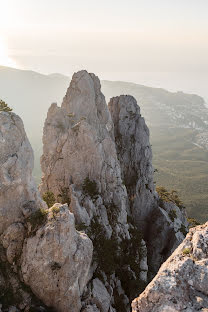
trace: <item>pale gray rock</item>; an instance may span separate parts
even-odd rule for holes
[[[141,258],[140,256],[140,277],[139,275],[140,280],[145,281],[143,282],[147,282],[148,280],[148,272],[147,255],[147,249],[146,244],[144,240],[142,240],[141,243],[141,248],[140,246],[141,251],[140,252],[142,256]]]
[[[74,215],[69,210],[67,205],[55,204],[49,211],[46,224],[41,226],[37,231],[35,236],[29,237],[25,242],[23,247],[22,262],[21,269],[24,282],[30,287],[35,295],[43,301],[46,305],[54,308],[58,311],[64,312],[69,311],[78,312],[81,308],[81,297],[89,278],[89,271],[91,263],[93,246],[91,240],[83,233],[77,232],[75,228]]]
[[[14,260],[21,255],[22,250],[22,246],[25,235],[25,229],[23,224],[21,223],[12,223],[2,235],[1,238],[3,247],[7,250],[6,251],[7,259],[10,264],[13,264]]]
[[[41,159],[41,164],[43,172],[42,183],[40,189],[42,194],[49,190],[53,192],[57,198],[63,190],[67,190],[69,198],[72,193],[72,201],[70,209],[74,212],[77,223],[89,223],[93,216],[98,215],[107,229],[109,225],[105,206],[112,203],[118,207],[118,219],[119,225],[116,231],[119,235],[128,236],[128,228],[126,223],[128,202],[126,189],[122,182],[119,162],[118,162],[113,133],[113,123],[103,95],[98,77],[85,71],[81,71],[73,75],[72,80],[66,94],[61,107],[53,103],[49,109],[44,127],[43,142],[43,155]],[[95,205],[90,197],[84,199],[82,187],[84,182],[87,177],[91,180],[96,182],[99,195]],[[107,235],[110,235],[110,227]]]
[[[122,178],[127,188],[130,201],[131,214],[138,227],[145,229],[147,224],[147,218],[152,211],[158,204],[158,197],[154,187],[153,178],[152,156],[152,152],[149,140],[149,130],[145,123],[144,119],[140,113],[140,109],[134,97],[127,95],[120,95],[122,96],[115,97],[111,99],[108,105],[114,124],[114,130],[117,153],[121,168]]]
[[[182,311],[186,312],[193,311],[207,311],[208,307],[208,222],[206,224],[192,228],[187,235],[185,239],[169,258],[161,267],[156,276],[141,295],[133,301],[132,306],[133,312],[161,312],[171,311],[178,312]]]
[[[163,234],[162,248],[167,242],[166,232],[173,228],[174,235],[173,240],[168,252],[178,245],[174,241],[180,239],[180,233],[176,235],[180,226],[180,216],[170,225],[168,213],[164,208],[159,208],[159,198],[154,188],[151,147],[149,141],[149,130],[140,114],[140,110],[134,98],[130,96],[122,96],[112,99],[109,104],[109,110],[101,91],[99,79],[94,75],[82,70],[74,75],[60,108],[54,102],[49,109],[44,127],[43,140],[43,154],[41,160],[43,175],[40,189],[42,194],[48,191],[53,192],[57,200],[63,203],[68,203],[70,210],[74,215],[77,228],[88,233],[95,246],[94,257],[88,276],[90,280],[85,289],[81,304],[83,311],[91,310],[114,311],[113,305],[120,306],[127,311],[130,311],[130,301],[137,295],[134,285],[140,283],[144,285],[151,270],[151,264],[155,257],[158,266],[165,260],[158,255],[155,247],[152,243],[155,238],[155,231],[165,218],[167,229]],[[93,188],[96,193],[92,194],[85,189],[86,178],[93,183],[89,188]],[[155,212],[159,213],[157,222],[151,223],[151,217]],[[102,253],[102,248],[109,251]],[[105,263],[110,263],[107,269]],[[125,262],[129,258],[129,264]],[[96,276],[102,276],[101,280]],[[119,261],[115,261],[119,256]]]
[[[6,230],[8,226],[15,222],[23,221],[22,206],[33,199],[37,206],[45,206],[41,199],[38,192],[32,176],[33,164],[33,152],[30,144],[27,138],[22,121],[17,115],[11,112],[10,113],[4,112],[0,112],[0,190],[0,235]]]
[[[108,312],[110,307],[111,298],[107,290],[102,282],[97,278],[92,281],[92,283],[93,287],[92,292],[93,301],[100,310],[100,311],[104,312]]]
[[[148,260],[149,268],[152,274],[151,277],[154,277],[161,265],[173,252],[180,244],[184,239],[188,231],[188,223],[185,209],[177,207],[173,202],[165,202],[160,199],[160,206],[156,209],[150,214],[148,219],[149,225],[148,231],[146,235],[146,240],[148,248]]]
[[[184,209],[181,210],[173,204],[169,203],[164,203],[159,207],[160,202],[157,192],[155,191],[153,175],[154,171],[152,165],[152,152],[149,140],[149,131],[143,118],[140,113],[140,109],[134,97],[127,95],[123,95],[111,99],[108,105],[114,124],[114,132],[118,158],[120,163],[122,178],[127,189],[130,205],[130,210],[129,214],[133,222],[143,234],[147,245],[148,253],[148,258],[141,259],[141,265],[146,268],[140,272],[140,278],[145,281],[147,278],[147,263],[145,263],[148,259],[149,271],[149,276],[153,277],[156,273],[161,265],[182,241],[185,238],[183,233],[187,230],[188,226]],[[176,217],[172,221],[169,215],[171,211],[175,213]]]

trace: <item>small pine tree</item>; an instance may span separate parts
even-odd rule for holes
[[[9,112],[13,111],[12,110],[3,100],[0,100],[0,111]]]
[[[47,192],[43,194],[43,199],[46,203],[48,207],[49,208],[53,206],[55,204],[56,200],[54,195],[53,192],[49,191],[47,191]]]

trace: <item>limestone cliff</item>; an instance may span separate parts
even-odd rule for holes
[[[174,252],[171,256],[161,267],[158,273],[151,283],[147,287],[143,293],[136,299],[132,303],[133,312],[178,312],[182,311],[186,312],[203,311],[208,311],[208,223],[191,229],[182,243]]]
[[[181,242],[186,234],[187,224],[184,208],[176,206],[174,202],[162,202],[155,191],[153,180],[152,155],[149,139],[149,132],[135,99],[130,96],[122,96],[111,99],[108,107],[102,93],[98,77],[85,71],[75,73],[60,108],[55,103],[50,106],[45,123],[43,137],[43,155],[41,159],[43,175],[40,191],[47,203],[42,200],[32,178],[33,162],[33,153],[20,118],[11,112],[0,112],[0,252],[0,301],[3,311],[8,311],[10,305],[15,305],[10,312],[17,308],[24,311],[33,310],[44,311],[51,309],[62,312],[129,312],[132,300],[139,295],[158,270],[160,266]]]
[[[67,201],[71,212],[75,215],[76,228],[84,231],[92,240],[94,249],[92,265],[92,277],[85,290],[82,300],[82,311],[129,311],[132,298],[144,288],[145,284],[166,258],[183,239],[185,235],[177,233],[182,223],[186,231],[187,226],[184,213],[178,207],[176,218],[171,221],[164,209],[171,210],[170,205],[165,208],[159,206],[159,198],[154,188],[151,147],[149,141],[149,132],[135,99],[130,96],[122,96],[111,99],[108,107],[101,91],[99,79],[93,74],[89,74],[85,70],[74,74],[61,107],[53,103],[49,109],[44,128],[43,143],[43,155],[41,161],[43,177],[40,189],[42,194],[49,191],[55,195],[56,200],[63,203]],[[161,246],[157,249],[153,242],[158,244],[155,232],[161,228],[157,238],[161,240]],[[155,269],[148,270],[148,265],[152,265],[154,258],[156,262]],[[167,241],[168,235],[172,235],[172,241]],[[167,251],[161,257],[160,253],[163,249]],[[163,231],[163,222],[166,224]],[[154,217],[154,222],[150,219]]]
[[[94,254],[92,267],[93,277],[88,286],[83,303],[83,308],[88,308],[94,304],[96,291],[94,285],[102,285],[103,293],[108,295],[108,309],[119,304],[125,309],[129,309],[129,299],[134,296],[136,288],[130,287],[128,283],[121,285],[122,271],[129,275],[124,278],[128,281],[132,280],[136,284],[140,278],[140,274],[146,282],[147,276],[141,272],[147,269],[146,260],[146,248],[140,232],[132,239],[135,229],[134,225],[128,225],[127,218],[129,210],[129,203],[126,188],[121,178],[121,171],[116,149],[114,137],[114,126],[104,97],[100,90],[100,81],[94,74],[90,74],[85,71],[81,71],[74,75],[61,107],[54,104],[50,107],[45,124],[43,140],[44,146],[41,162],[44,175],[41,186],[42,194],[47,191],[53,192],[59,202],[67,195],[69,206],[75,217],[77,228],[85,230],[92,240],[94,248]],[[127,260],[132,254],[132,266]],[[127,296],[123,286],[129,291]],[[95,303],[99,306],[103,309],[101,303]],[[143,255],[139,250],[144,250]],[[99,275],[100,281],[96,282]]]
[[[140,113],[140,109],[135,99],[131,96],[123,96],[115,97],[111,99],[108,105],[114,124],[114,131],[117,153],[120,164],[123,180],[127,189],[130,202],[131,214],[137,225],[145,230],[145,228],[150,225],[147,224],[148,218],[151,213],[158,205],[158,197],[154,185],[153,178],[152,153],[149,138],[149,130],[145,123],[144,119]]]
[[[32,176],[33,164],[33,152],[30,144],[27,138],[22,121],[16,114],[12,113],[0,112],[0,235],[10,225],[15,222],[23,220],[24,212],[24,207],[26,207],[29,201],[34,201],[37,207],[44,206],[44,203],[41,199],[36,187]]]
[[[144,119],[140,113],[140,109],[134,97],[123,95],[111,99],[108,105],[114,125],[114,131],[117,153],[121,169],[122,178],[127,189],[130,207],[129,215],[136,225],[138,229],[142,231],[144,237],[148,248],[148,269],[149,277],[155,276],[160,266],[182,241],[188,228],[185,211],[183,207],[178,207],[172,202],[163,202],[159,197],[155,190],[153,175],[154,170],[152,166],[152,152],[149,140],[149,130]]]
[[[48,210],[46,224],[39,228],[35,235],[26,239],[23,248],[21,270],[24,282],[30,287],[34,294],[44,302],[48,307],[52,306],[58,311],[68,311],[69,307],[74,312],[80,311],[81,307],[81,296],[90,276],[89,271],[92,258],[92,252],[93,248],[92,243],[88,237],[84,234],[76,231],[74,223],[74,215],[70,213],[67,205],[57,204]]]
[[[82,294],[91,275],[90,270],[93,246],[90,240],[85,234],[77,232],[75,228],[73,214],[69,212],[68,206],[57,204],[48,211],[46,203],[42,200],[32,177],[33,163],[33,152],[24,130],[23,123],[18,116],[10,112],[0,112],[0,145],[1,149],[0,160],[0,230],[0,308],[7,312],[9,307],[15,312],[17,308],[21,310],[38,309],[45,312],[50,306],[60,311],[67,311],[69,307],[73,307],[73,311],[80,311]]]

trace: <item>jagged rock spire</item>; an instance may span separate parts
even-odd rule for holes
[[[54,104],[50,107],[44,127],[43,144],[43,155],[41,161],[43,176],[41,187],[41,192],[43,193],[49,190],[53,192],[57,198],[63,189],[67,190],[70,197],[72,196],[71,209],[75,214],[76,219],[79,223],[84,222],[88,224],[94,215],[99,214],[107,228],[109,223],[106,217],[106,211],[103,205],[112,204],[117,206],[119,211],[118,218],[120,224],[123,224],[123,229],[124,235],[128,235],[126,228],[126,222],[128,203],[126,189],[121,180],[121,173],[114,140],[113,127],[113,123],[103,95],[100,89],[100,83],[98,77],[85,71],[81,71],[73,75],[72,80],[65,96],[61,108]],[[81,199],[76,200],[79,196],[84,182],[86,178],[96,182],[101,199],[98,205],[99,209],[88,207],[90,203],[84,203],[80,209]]]
[[[131,210],[131,214],[136,221],[137,225],[144,229],[148,220],[148,217],[158,204],[157,196],[154,185],[153,180],[152,152],[149,140],[149,130],[145,123],[144,119],[140,113],[140,109],[134,97],[127,95],[120,95],[122,96],[115,97],[111,99],[108,105],[114,124],[114,130],[117,153],[120,164],[123,181],[127,189],[130,201]]]

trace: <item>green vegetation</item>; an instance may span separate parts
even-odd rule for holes
[[[111,274],[115,271],[116,263],[117,265],[118,251],[118,242],[113,238],[110,239],[106,238],[106,235],[103,226],[101,225],[96,217],[94,217],[91,222],[90,226],[87,230],[87,235],[92,239],[94,248],[94,258],[95,260],[98,264],[98,270],[103,271],[107,274]]]
[[[10,284],[9,287],[5,288],[2,291],[1,289],[0,298],[1,304],[2,304],[4,308],[9,308],[12,304],[17,305],[21,302],[22,298],[20,294],[19,293],[15,293]]]
[[[56,202],[55,197],[53,193],[54,192],[49,191],[43,194],[43,199],[46,203],[48,207],[48,208],[52,207],[55,203]]]
[[[6,260],[6,255],[5,253],[6,251],[0,243],[0,274],[3,278],[3,283],[1,279],[0,288],[0,302],[3,306],[4,309],[10,308],[8,307],[12,305],[17,305],[22,299],[22,297],[19,292],[17,288],[16,291],[13,283],[12,286],[8,277],[11,279],[12,275],[16,274],[11,270],[11,266],[10,265]]]
[[[69,194],[69,188],[67,187],[61,187],[60,190],[60,194],[56,197],[58,197],[58,201],[62,204],[68,204],[68,206],[70,205],[71,201]]]
[[[183,254],[184,255],[189,255],[191,253],[191,249],[189,248],[185,248],[185,250],[184,248],[182,252]]]
[[[189,228],[192,228],[197,226],[201,224],[195,219],[193,218],[188,218]]]
[[[116,287],[115,287],[113,292],[114,298],[114,302],[115,302],[113,306],[117,311],[122,312],[126,312],[126,307],[124,303],[125,302],[125,298],[124,294],[120,294],[119,296],[119,294]]]
[[[74,113],[70,113],[66,115],[71,118],[71,117],[75,117],[75,114]]]
[[[117,222],[118,214],[118,207],[113,203],[109,203],[111,204],[106,205],[106,209],[108,217],[109,223],[110,223],[112,227],[116,227],[115,226]]]
[[[31,230],[32,234],[36,234],[35,233],[38,229],[41,226],[46,222],[48,213],[48,210],[45,210],[41,208],[39,209],[32,214],[28,219],[28,221],[31,225]]]
[[[182,224],[181,223],[181,228],[179,230],[185,237],[188,232],[186,229],[186,227]]]
[[[173,202],[177,206],[182,209],[183,207],[184,209],[184,206],[182,202],[179,198],[177,191],[173,190],[170,192],[167,191],[167,189],[161,186],[159,187],[157,187],[156,190],[159,196],[163,201],[168,202]]]
[[[168,215],[172,222],[174,222],[174,221],[177,216],[176,211],[174,210],[170,210],[168,214]]]
[[[138,279],[140,271],[139,262],[144,255],[141,243],[142,239],[142,234],[138,231],[134,225],[130,224],[130,239],[124,239],[119,242],[115,235],[114,230],[110,239],[107,238],[104,228],[99,222],[98,218],[94,217],[91,222],[91,225],[87,228],[86,232],[93,242],[94,249],[94,253],[93,257],[98,265],[95,273],[95,277],[99,277],[102,281],[102,272],[105,272],[108,278],[114,272],[121,282],[123,288],[131,300],[142,291],[146,285]],[[114,218],[118,212],[118,208],[112,204],[108,206],[107,210],[112,212],[115,208],[115,211],[111,220],[111,225],[113,229],[116,223]],[[116,293],[115,307],[121,311],[123,311],[122,298]],[[128,270],[130,266],[131,270]]]
[[[153,150],[153,166],[159,170],[155,175],[155,180],[157,185],[165,185],[165,189],[176,189],[187,211],[189,218],[193,218],[202,223],[206,222],[208,214],[208,151],[199,148],[190,142],[194,140],[194,139],[197,132],[192,129],[163,128],[155,127],[150,129],[150,134]]]
[[[52,210],[53,214],[54,215],[58,214],[60,212],[60,208],[56,206],[53,206],[51,210]]]
[[[84,223],[79,223],[81,224],[76,224],[75,226],[77,231],[80,231],[81,232],[86,230],[87,229],[87,225]]]
[[[82,186],[84,194],[89,196],[93,199],[97,199],[96,198],[99,194],[97,185],[96,181],[88,179],[90,178],[88,177],[86,177]]]
[[[0,99],[0,111],[9,112],[13,111],[12,110],[4,101]]]

